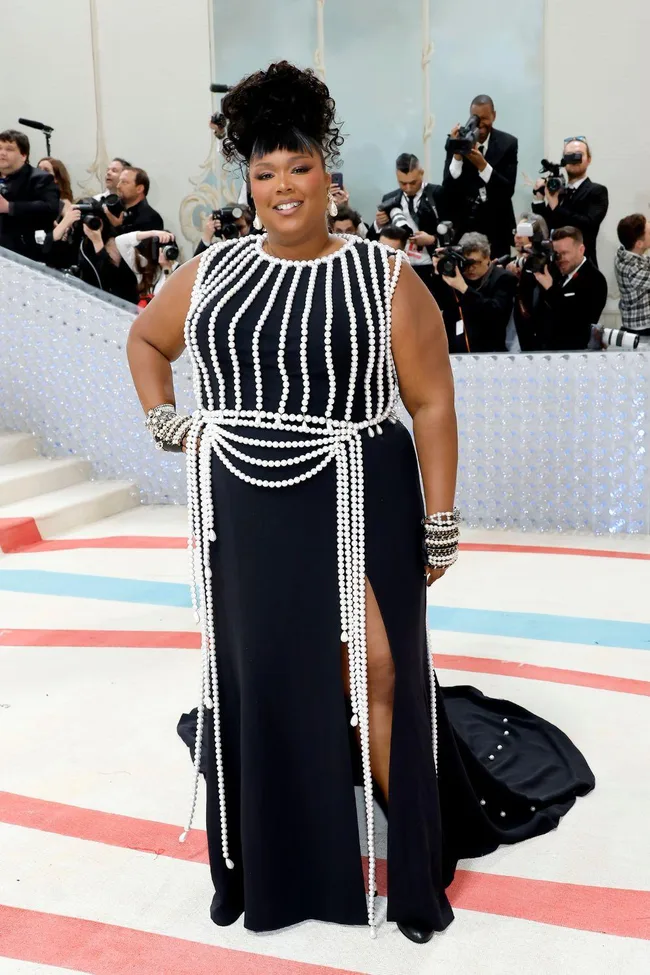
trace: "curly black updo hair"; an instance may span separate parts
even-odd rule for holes
[[[244,78],[225,95],[222,104],[222,111],[227,121],[226,135],[222,145],[222,154],[228,162],[250,163],[251,159],[279,149],[301,152],[319,151],[326,164],[336,164],[343,141],[340,124],[335,115],[335,105],[328,88],[311,69],[300,69],[286,60],[270,64],[266,71],[258,71]]]

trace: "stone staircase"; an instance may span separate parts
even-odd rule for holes
[[[0,432],[0,551],[5,553],[113,515],[138,504],[138,493],[134,484],[124,481],[88,481],[91,471],[89,462],[75,458],[49,459],[38,456],[36,440],[31,434]]]

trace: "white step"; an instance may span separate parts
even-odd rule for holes
[[[48,539],[118,513],[140,503],[138,491],[132,483],[123,481],[98,481],[96,482],[82,482],[73,486],[4,506],[0,506],[0,520],[4,518],[34,518],[42,537]]]
[[[36,441],[32,434],[28,433],[12,432],[0,432],[0,465],[14,463],[18,461],[28,459],[36,455]]]
[[[0,505],[7,505],[43,494],[63,489],[86,479],[91,471],[91,465],[87,462],[76,458],[54,459],[37,457],[0,466]]]

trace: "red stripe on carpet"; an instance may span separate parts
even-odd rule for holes
[[[18,544],[29,548],[29,553],[83,549],[184,549],[187,545],[187,538],[175,536],[119,536],[88,538],[43,540],[39,536],[32,540],[28,539]],[[650,560],[650,553],[574,548],[555,546],[525,545],[502,543],[483,543],[461,542],[460,549],[466,551],[529,554],[564,555],[587,557],[638,560]],[[24,519],[30,522],[34,519]]]
[[[650,682],[636,679],[542,666],[532,664],[478,657],[435,653],[434,658],[436,669],[466,671],[571,685],[644,696],[650,696]]]
[[[36,522],[33,518],[26,517],[24,518],[0,518],[0,551],[7,553],[14,552],[24,547],[34,545],[41,542],[42,538]]]
[[[449,890],[450,900],[456,908],[513,917],[536,922],[627,937],[650,939],[650,891],[600,887],[515,877],[460,870]],[[206,835],[201,831],[192,831],[183,845],[178,842],[181,827],[82,808],[0,791],[0,821],[15,825],[192,862],[207,863]],[[384,897],[387,889],[386,862],[380,859],[377,864],[377,887]]]
[[[107,537],[72,539],[58,539],[41,541],[36,544],[29,544],[29,554],[50,551],[58,551],[82,549],[187,549],[187,541],[186,537],[168,536],[112,536]]]
[[[163,631],[75,630],[44,630],[6,629],[0,631],[0,646],[27,647],[108,647],[162,649],[197,649],[200,645],[200,635],[189,631]],[[490,674],[586,687],[602,690],[646,696],[650,696],[650,682],[636,679],[487,658],[439,653],[433,655],[437,669]]]
[[[465,551],[486,552],[499,552],[521,554],[564,555],[588,557],[638,560],[650,560],[650,553],[609,550],[599,550],[576,548],[567,548],[559,546],[542,546],[499,543],[482,543],[460,542],[460,549]]]
[[[195,649],[200,648],[200,634],[191,631],[93,630],[80,630],[2,629],[0,633],[0,646],[33,647],[39,646],[52,647],[116,647],[166,649],[170,648]]]
[[[0,905],[0,952],[6,957],[85,972],[94,975],[337,975],[357,975],[357,973],[304,962],[298,962],[244,951],[222,948],[202,943],[99,922]]]

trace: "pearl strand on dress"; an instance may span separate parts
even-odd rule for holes
[[[328,382],[328,398],[324,416],[329,419],[333,410],[336,394],[336,379],[332,353],[333,294],[333,262],[327,263],[325,278],[325,313],[324,336],[324,350]]]
[[[348,311],[350,326],[350,334],[351,356],[349,384],[344,417],[346,421],[350,421],[353,406],[358,367],[358,343],[356,314],[352,294],[348,263],[345,256],[341,262],[341,266],[346,306]],[[366,283],[362,280],[357,282],[363,289]]]
[[[369,421],[373,417],[372,403],[371,380],[375,364],[375,334],[373,314],[364,278],[364,274],[358,251],[354,249],[351,253],[356,268],[357,280],[364,283],[360,290],[366,318],[368,342],[368,356],[364,382],[364,386],[366,410],[366,417]],[[382,428],[378,424],[375,429],[375,433],[382,434]],[[373,428],[369,426],[369,434]]]
[[[278,347],[278,370],[280,374],[282,385],[282,390],[277,413],[284,414],[290,391],[290,382],[285,361],[286,336],[290,317],[296,292],[302,272],[302,265],[298,265],[295,269],[285,304],[280,331]],[[259,408],[262,412],[263,404]]]
[[[259,352],[260,334],[273,305],[287,271],[287,266],[282,266],[279,271],[264,309],[254,328],[252,339],[252,355],[254,371],[254,379],[256,394],[256,409],[261,412],[263,408],[263,385],[261,364]],[[241,408],[241,394],[239,404],[235,404],[236,409]],[[265,281],[264,277],[259,285]],[[233,347],[234,345],[234,331],[233,333]]]
[[[369,251],[369,260],[371,280],[375,307],[378,319],[378,348],[376,366],[377,398],[377,413],[381,414],[384,409],[384,376],[386,348],[386,329],[384,303],[379,286],[376,257],[380,258],[384,250],[380,245],[368,241]],[[386,261],[385,274],[389,264]]]
[[[242,407],[242,399],[240,369],[235,340],[235,333],[237,324],[245,312],[255,299],[273,273],[273,267],[269,266],[258,282],[251,290],[231,319],[228,330],[228,343],[233,373],[232,377],[234,389],[235,410],[239,411]],[[218,368],[218,357],[214,348],[214,328],[211,337],[211,352],[213,361]],[[254,358],[254,369],[257,362],[256,376],[259,369],[259,350],[257,350],[257,359]],[[270,297],[263,313],[263,318],[270,309]]]
[[[430,687],[430,702],[433,756],[436,776],[438,775],[438,732],[437,709],[437,679],[434,666],[430,632],[425,610],[426,651],[428,660],[428,668]]]
[[[316,280],[318,272],[318,266],[312,266],[308,282],[307,290],[301,323],[300,334],[300,362],[302,386],[303,391],[301,405],[301,412],[304,416],[307,414],[310,395],[310,383],[308,371],[308,362],[307,358],[309,317],[311,311]]]

